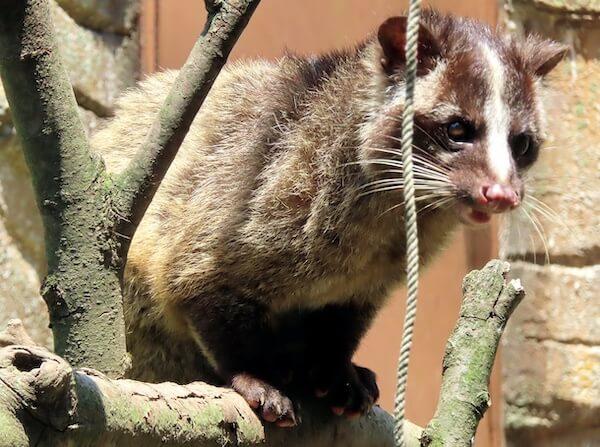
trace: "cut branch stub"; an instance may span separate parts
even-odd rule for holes
[[[510,268],[508,263],[496,260],[489,262],[482,270],[469,273],[465,278],[463,284],[463,301],[458,322],[448,341],[443,362],[443,377],[441,394],[435,415],[426,428],[421,441],[422,446],[451,447],[470,447],[474,438],[478,423],[489,406],[489,380],[501,335],[508,319],[525,294],[518,279],[506,283],[506,276]]]
[[[71,416],[70,412],[72,403],[71,392],[72,371],[69,365],[61,358],[49,352],[44,348],[33,346],[11,345],[0,350],[0,381],[6,389],[1,392],[9,391],[19,398],[21,407],[37,420],[58,430],[65,430],[70,422]]]

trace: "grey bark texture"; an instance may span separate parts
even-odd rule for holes
[[[443,363],[443,377],[439,403],[434,417],[425,429],[422,441],[422,446],[449,447],[470,446],[478,424],[490,404],[488,385],[500,338],[508,319],[523,297],[525,293],[518,280],[512,280],[507,284],[505,279],[510,269],[508,262],[492,261],[481,271],[473,271],[466,276],[463,283],[463,302],[457,324],[447,343]]]
[[[331,415],[316,411],[306,412],[305,419],[298,430],[272,429],[265,431],[259,419],[241,396],[229,389],[216,387],[199,382],[181,386],[173,383],[149,384],[127,380],[113,380],[95,371],[87,369],[74,370],[63,359],[34,344],[18,321],[12,321],[5,332],[0,335],[0,428],[0,447],[49,446],[73,445],[82,446],[185,446],[208,447],[229,445],[293,447],[309,445],[313,447],[393,447],[393,418],[378,407],[367,416],[355,421],[339,418],[333,419]],[[412,436],[408,447],[418,447],[419,428],[408,423],[407,429]]]

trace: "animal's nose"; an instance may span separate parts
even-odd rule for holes
[[[494,212],[503,212],[517,207],[520,203],[519,195],[511,186],[499,184],[483,185],[481,189],[482,204],[489,208]]]

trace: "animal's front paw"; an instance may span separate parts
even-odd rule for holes
[[[376,376],[371,370],[350,363],[340,368],[325,368],[315,373],[313,380],[316,396],[324,400],[336,415],[344,415],[350,417],[355,417],[368,412],[379,397],[379,390],[376,381]]]
[[[297,422],[292,401],[278,390],[265,382],[248,374],[237,374],[232,379],[231,384],[232,388],[244,398],[247,402],[259,415],[264,421],[276,423],[278,427],[291,427],[296,426]]]

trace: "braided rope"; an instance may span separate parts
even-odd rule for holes
[[[416,316],[418,290],[419,262],[419,255],[416,206],[413,170],[413,149],[414,93],[417,76],[417,57],[419,26],[421,9],[421,0],[411,0],[407,23],[405,87],[405,102],[402,119],[402,132],[401,145],[403,166],[405,215],[406,248],[407,294],[406,310],[397,373],[397,388],[394,406],[394,415],[395,419],[394,436],[396,447],[405,447],[404,431],[405,403],[406,388],[410,353]]]

